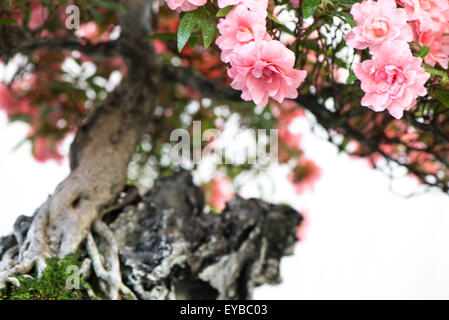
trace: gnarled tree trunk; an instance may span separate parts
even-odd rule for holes
[[[288,207],[271,205],[255,199],[247,200],[237,197],[229,202],[225,210],[220,215],[204,212],[204,194],[193,182],[189,172],[181,171],[170,177],[158,179],[152,190],[142,197],[136,195],[133,188],[128,190],[131,200],[104,215],[102,221],[110,229],[119,254],[121,266],[120,274],[123,282],[138,299],[250,299],[253,288],[265,283],[275,284],[280,282],[279,267],[281,258],[292,253],[293,247],[297,240],[295,234],[302,217],[296,212]],[[16,245],[17,241],[13,234],[0,239],[0,257]],[[24,236],[28,232],[29,224],[23,218],[18,232]]]

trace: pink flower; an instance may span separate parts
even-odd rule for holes
[[[28,28],[31,30],[35,30],[41,27],[45,22],[48,16],[47,9],[41,3],[37,2],[31,2],[30,7],[30,18],[28,24]],[[25,11],[22,9],[12,12],[11,17],[16,20],[19,26],[22,26],[25,15]]]
[[[304,241],[306,237],[307,229],[308,231],[309,221],[309,212],[307,209],[303,208],[297,211],[301,212],[301,214],[303,218],[302,222],[297,226],[296,231],[296,236],[298,239],[298,241]]]
[[[448,69],[449,59],[449,27],[447,23],[443,23],[436,20],[428,21],[427,27],[422,27],[422,20],[417,20],[413,22],[413,28],[415,32],[415,40],[421,45],[430,47],[430,51],[428,55],[424,58],[425,63],[426,63],[433,67],[438,63],[445,69]]]
[[[316,165],[314,161],[308,159],[302,156],[298,161],[292,171],[287,177],[290,182],[294,188],[296,194],[302,193],[309,188],[313,190],[315,183],[319,180],[321,176],[321,172],[320,168]]]
[[[95,44],[102,41],[108,41],[109,39],[109,32],[105,31],[106,32],[101,32],[98,26],[95,22],[94,23],[93,21],[82,24],[79,29],[75,32],[76,36],[83,38],[89,39],[91,42]]]
[[[348,34],[345,39],[348,45],[356,49],[367,49],[365,48],[375,49],[388,40],[395,40],[412,41],[413,37],[412,29],[407,22],[407,15],[404,9],[397,8],[396,4],[394,0],[380,0],[376,2],[368,0],[361,3],[357,3],[352,6],[351,13],[358,24]]]
[[[418,96],[425,96],[427,91],[424,85],[430,76],[421,66],[422,60],[413,56],[407,43],[402,41],[388,41],[381,46],[374,54],[372,60],[366,60],[361,63],[357,63],[354,68],[354,72],[361,81],[361,88],[366,93],[361,102],[362,105],[370,108],[375,111],[382,111],[387,109],[392,116],[398,119],[402,117],[404,110],[408,110],[416,104],[416,100]]]
[[[268,6],[268,0],[218,0],[218,5],[221,9],[228,6],[242,4],[252,11],[266,11]]]
[[[240,50],[233,52],[230,58],[232,68],[228,70],[228,74],[233,80],[231,86],[235,89],[242,90],[242,99],[248,101],[253,100],[256,105],[264,107],[267,104],[270,97],[282,104],[284,98],[296,98],[298,94],[297,89],[302,83],[306,76],[306,71],[303,71],[294,69],[295,58],[294,53],[277,40],[264,41],[251,42],[241,47]]]
[[[423,23],[422,27],[426,27],[429,22],[434,18],[439,20],[444,23],[447,23],[449,19],[449,2],[446,0],[397,0],[398,4],[400,4],[406,10],[408,17],[409,21],[419,20]]]
[[[33,30],[37,29],[42,26],[47,18],[47,9],[40,3],[31,3],[31,17],[28,26],[31,30]]]
[[[278,116],[279,122],[278,131],[278,135],[283,144],[289,148],[296,151],[300,151],[300,145],[302,134],[299,132],[295,132],[297,133],[291,131],[291,126],[293,122],[299,118],[304,117],[304,111],[301,109],[297,109],[290,112],[286,112]]]
[[[197,7],[205,5],[207,2],[207,0],[166,0],[166,2],[168,6],[171,10],[184,11],[192,11],[196,9]]]
[[[289,124],[287,123],[288,124],[284,124],[278,128],[278,134],[281,141],[289,148],[296,151],[296,150],[300,150],[300,143],[302,135],[301,133],[292,133],[290,129],[289,128]]]
[[[221,211],[225,208],[226,202],[230,200],[234,197],[234,193],[232,190],[232,186],[228,177],[226,176],[221,176],[214,178],[211,182],[211,189],[209,195],[208,203],[214,208]]]
[[[36,106],[32,105],[30,99],[26,97],[17,98],[14,94],[18,91],[20,91],[19,87],[22,82],[15,82],[12,86],[12,91],[4,84],[0,82],[0,110],[4,110],[7,114],[7,115],[11,117],[15,115],[35,115],[38,113],[38,109]],[[28,81],[27,79],[23,82]]]
[[[239,4],[227,15],[225,19],[221,19],[217,26],[220,34],[216,41],[217,46],[222,50],[221,55],[221,59],[226,63],[230,61],[230,55],[234,50],[238,50],[241,46],[250,42],[264,39],[269,40],[269,36],[266,31],[266,24],[265,20],[266,16],[266,12],[254,12],[249,10],[243,5]]]
[[[299,7],[299,0],[289,0],[290,4],[295,7]]]
[[[52,142],[49,138],[45,137],[36,137],[34,140],[34,147],[33,149],[35,158],[39,162],[45,162],[48,160],[55,160],[60,165],[65,157],[59,151],[60,144]]]

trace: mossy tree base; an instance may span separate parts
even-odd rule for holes
[[[21,275],[16,277],[20,283],[19,287],[10,285],[7,289],[0,292],[0,299],[5,300],[79,300],[88,299],[87,289],[90,287],[84,280],[80,279],[80,285],[79,289],[72,289],[67,287],[67,281],[70,274],[69,270],[74,270],[73,267],[80,269],[82,263],[80,259],[80,254],[68,256],[64,260],[50,259],[46,261],[47,267],[39,278],[35,272],[33,275]]]
[[[303,217],[289,207],[272,205],[256,199],[247,200],[237,197],[229,202],[225,210],[219,214],[205,213],[204,208],[204,194],[192,181],[192,176],[184,170],[171,176],[159,179],[148,193],[142,197],[137,195],[134,200],[107,213],[99,223],[94,224],[90,235],[81,247],[84,251],[61,260],[51,259],[46,260],[47,266],[38,278],[36,270],[32,271],[31,277],[26,275],[17,276],[19,287],[11,285],[0,295],[1,299],[36,300],[97,299],[110,298],[111,284],[122,292],[116,299],[249,299],[254,288],[265,283],[271,284],[280,283],[279,264],[283,256],[291,254],[296,240],[296,229]],[[73,273],[67,271],[70,266],[80,270],[80,289],[73,290],[67,287],[67,280]],[[0,259],[16,244],[14,235],[0,238]],[[112,270],[117,270],[118,277],[108,280]],[[121,285],[129,289],[130,295],[123,289]],[[28,229],[24,227],[22,231],[24,236]]]

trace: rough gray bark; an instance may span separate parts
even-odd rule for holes
[[[103,219],[111,229],[118,247],[121,264],[122,280],[140,299],[250,299],[253,288],[265,283],[275,284],[280,282],[279,264],[282,257],[291,253],[296,240],[295,232],[302,219],[298,213],[288,207],[272,205],[256,199],[247,200],[237,197],[229,202],[223,213],[219,215],[204,212],[204,194],[193,182],[189,172],[181,171],[170,177],[159,179],[151,190],[142,197],[135,198],[133,202],[119,209],[106,214]],[[15,237],[11,235],[0,239],[0,258],[7,250],[15,245]],[[26,234],[29,224],[27,219],[21,219],[20,233]]]

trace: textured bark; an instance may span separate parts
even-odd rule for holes
[[[127,14],[120,17],[123,35],[116,44],[116,48],[125,59],[128,67],[128,71],[124,81],[106,100],[79,128],[71,148],[70,158],[72,171],[68,177],[58,185],[55,191],[36,212],[27,234],[22,238],[17,238],[18,246],[8,253],[8,258],[1,261],[0,268],[0,289],[9,281],[15,281],[10,275],[28,273],[36,264],[40,272],[45,268],[45,258],[56,256],[62,257],[75,252],[89,234],[94,221],[100,218],[105,210],[118,196],[125,186],[127,175],[127,166],[145,127],[148,123],[158,99],[161,69],[156,60],[154,50],[150,43],[142,41],[150,31],[149,27],[150,23],[149,14],[152,1],[146,0],[123,1]]]
[[[71,148],[71,174],[57,187],[55,191],[36,212],[30,228],[23,241],[18,241],[16,253],[12,258],[2,262],[0,270],[0,287],[15,273],[26,273],[37,263],[40,269],[45,268],[44,259],[53,256],[61,257],[75,252],[88,234],[92,223],[101,216],[103,211],[116,199],[125,186],[127,178],[127,166],[156,103],[158,88],[149,86],[145,75],[134,71],[91,117],[79,129]]]
[[[123,282],[141,299],[250,299],[253,288],[265,283],[274,284],[280,281],[279,264],[282,257],[291,253],[296,240],[295,231],[302,218],[298,213],[288,207],[271,205],[255,199],[247,200],[237,197],[229,202],[223,213],[218,215],[204,212],[204,196],[202,191],[193,184],[189,173],[184,171],[167,178],[161,178],[145,196],[136,198],[122,209],[110,212],[102,219],[109,225],[119,249]],[[14,245],[16,239],[12,236],[0,238],[0,256]],[[21,232],[26,233],[29,224],[24,221]]]

